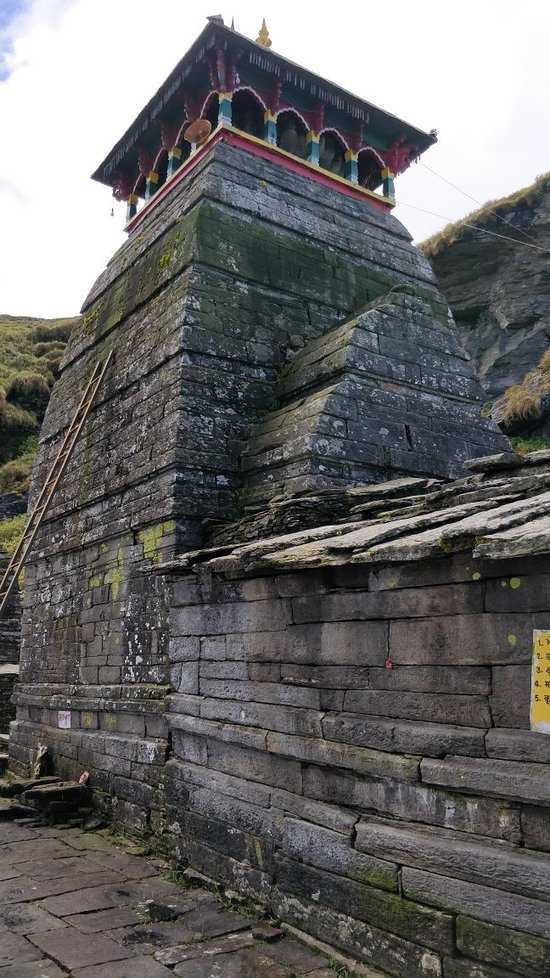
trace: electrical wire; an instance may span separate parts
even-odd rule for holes
[[[480,226],[461,220],[457,221],[448,217],[400,200],[397,203],[402,206],[408,207],[450,223],[459,223],[463,227],[469,228],[503,240],[510,241],[515,244],[540,251],[546,254],[550,254],[550,250],[546,248],[523,241],[492,231]]]
[[[422,167],[437,177],[445,183],[479,206],[486,209],[486,205],[483,204],[470,194],[432,168],[423,161],[420,161]],[[522,234],[531,241],[536,241],[535,237],[522,229],[517,227],[510,221],[500,215],[495,209],[487,208],[490,213],[495,216],[498,220],[512,228],[516,232]]]

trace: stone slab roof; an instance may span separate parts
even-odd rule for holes
[[[510,451],[469,461],[469,476],[449,482],[419,478],[403,478],[381,483],[273,499],[266,511],[248,514],[244,519],[225,528],[223,542],[218,546],[188,553],[157,568],[164,572],[186,572],[204,567],[213,572],[234,575],[292,571],[348,564],[373,564],[413,561],[470,551],[475,558],[496,559],[532,556],[550,552],[550,450],[541,450],[522,457]]]

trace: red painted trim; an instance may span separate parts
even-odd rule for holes
[[[132,233],[155,206],[171,192],[173,188],[183,180],[219,141],[225,141],[231,145],[241,148],[260,158],[267,160],[308,178],[319,184],[342,193],[346,196],[359,200],[379,210],[388,211],[392,209],[392,205],[382,200],[374,199],[352,184],[334,177],[327,171],[313,169],[298,158],[294,158],[289,155],[283,155],[266,143],[254,141],[231,130],[220,128],[214,132],[207,142],[182,164],[170,179],[146,202],[138,213],[127,224],[125,230]]]

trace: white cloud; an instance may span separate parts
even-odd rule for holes
[[[73,314],[116,247],[122,242],[123,205],[115,205],[116,218],[110,218],[112,202],[109,191],[88,177],[195,38],[215,8],[201,0],[190,6],[175,0],[83,0],[35,0],[12,29],[11,75],[0,86],[0,131],[3,146],[0,158],[0,311],[47,316]],[[512,191],[549,167],[550,133],[547,102],[550,69],[546,50],[550,12],[540,0],[489,2],[395,1],[389,9],[352,1],[339,18],[334,7],[280,0],[260,8],[248,0],[236,0],[233,9],[222,10],[228,23],[234,14],[237,29],[253,37],[265,12],[275,49],[425,129],[439,128],[440,143],[426,155],[426,163],[482,201]],[[418,164],[397,181],[398,215],[418,239],[440,228],[444,222],[404,204],[456,218],[475,206]]]

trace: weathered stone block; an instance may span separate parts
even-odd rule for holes
[[[487,582],[486,603],[487,611],[507,614],[511,612],[546,612],[548,608],[548,597],[550,585],[550,575],[541,573],[534,576],[527,576],[521,575],[503,577]]]
[[[308,708],[315,710],[320,708],[320,698],[317,690],[288,686],[278,683],[263,682],[259,683],[217,680],[201,678],[200,686],[202,695],[209,697],[225,698],[245,702],[255,701],[261,703],[269,703]]]
[[[486,794],[550,805],[550,769],[544,764],[528,764],[512,761],[449,757],[444,760],[425,759],[421,764],[422,780],[429,784],[436,784],[462,791],[471,791],[482,796]]]
[[[260,750],[265,750],[266,735],[263,730],[241,724],[235,724],[219,722],[200,717],[171,714],[170,719],[170,727],[175,730],[181,730],[216,741],[235,744]]]
[[[320,903],[376,926],[380,926],[406,939],[422,937],[423,944],[436,950],[454,949],[453,924],[451,917],[409,901],[405,901],[399,896],[318,870],[282,856],[277,856],[277,884],[280,889],[311,901],[316,900]]]
[[[232,776],[210,768],[183,762],[171,758],[167,763],[166,768],[167,782],[179,782],[189,786],[203,787],[216,792],[223,796],[227,795],[234,798],[242,800],[256,806],[267,808],[270,804],[271,790],[270,786],[263,785],[254,781]]]
[[[222,823],[229,823],[230,829],[235,827],[245,833],[251,834],[272,846],[280,845],[283,822],[283,816],[247,802],[203,787],[191,787],[189,794],[189,809],[209,820],[216,820]],[[227,851],[228,855],[236,856],[236,852]],[[203,842],[213,845],[205,836]],[[182,812],[181,818],[185,822],[185,817]]]
[[[260,837],[244,831],[232,824],[216,819],[210,813],[207,818],[187,810],[177,817],[182,829],[182,833],[187,840],[195,841],[236,861],[256,868],[263,872],[270,872],[272,868],[272,851],[269,831]],[[243,808],[239,814],[244,817]],[[194,797],[191,791],[190,800]],[[275,821],[270,824],[275,827]],[[231,806],[236,810],[236,805]]]
[[[529,728],[529,713],[531,672],[530,663],[524,665],[493,666],[493,694],[490,700],[495,726]],[[512,690],[515,692],[510,696]]]
[[[390,623],[390,651],[392,660],[398,664],[437,664],[462,665],[505,664],[530,662],[532,651],[532,628],[550,628],[550,615],[509,614],[503,615],[491,614],[446,616],[418,621],[396,621]]]
[[[530,849],[539,850],[550,852],[550,809],[526,805],[523,805],[521,809],[521,825],[525,846]]]
[[[306,709],[261,703],[255,703],[203,698],[201,705],[201,716],[206,718],[220,720],[228,720],[234,723],[265,728],[280,732],[316,737],[322,737],[321,718],[321,713]]]
[[[277,756],[271,753],[265,753],[235,746],[235,745],[212,741],[209,745],[209,765],[215,769],[250,780],[259,782],[277,787],[283,783],[289,790],[301,794],[302,780],[300,765],[297,761]]]
[[[237,602],[226,604],[194,606],[173,610],[171,614],[171,634],[175,636],[212,635],[256,631],[277,631],[292,622],[290,602],[284,599],[252,602]]]
[[[367,818],[358,822],[356,847],[361,851],[393,860],[401,865],[412,866],[445,876],[454,877],[541,899],[546,899],[550,867],[550,859],[534,852],[479,840],[469,839],[462,834],[431,827],[416,826],[409,823],[391,823],[375,818]]]
[[[418,777],[418,758],[403,756],[321,740],[268,732],[267,737],[267,750],[275,754],[281,754],[307,762],[351,769],[359,773],[375,776],[393,777],[405,781],[416,781]]]
[[[193,661],[199,658],[200,652],[200,639],[195,636],[182,636],[170,639],[168,647],[169,660],[174,663],[188,661]]]
[[[457,920],[457,946],[462,953],[499,967],[508,968],[513,965],[514,971],[526,978],[547,978],[550,968],[550,940],[538,938],[519,930],[498,926],[466,916],[459,916]]]
[[[363,713],[416,720],[437,721],[466,726],[488,728],[491,724],[491,715],[486,697],[468,696],[421,692],[411,692],[399,691],[396,695],[393,691],[375,690],[347,691],[344,700],[344,709],[351,713]]]
[[[208,749],[206,739],[191,733],[177,729],[173,731],[173,750],[177,758],[191,763],[205,765],[208,763]]]
[[[465,914],[472,914],[481,919],[501,926],[512,927],[521,921],[522,931],[544,937],[549,933],[550,903],[510,893],[502,889],[498,889],[404,867],[402,871],[403,894],[408,898],[456,913]]]
[[[485,756],[484,731],[469,727],[451,726],[441,723],[427,723],[392,720],[374,716],[365,717],[360,715],[348,713],[340,713],[323,717],[323,733],[327,739],[394,752],[411,753],[419,755],[443,756],[448,753],[481,756]]]
[[[287,894],[275,888],[271,901],[275,914],[281,919],[348,953],[354,959],[383,970],[400,978],[442,978],[441,960],[439,955],[418,944],[410,942],[364,922],[355,920],[351,916],[295,894]],[[295,878],[300,881],[297,873]]]
[[[529,762],[550,763],[550,739],[547,734],[542,734],[532,731],[523,731],[511,729],[494,729],[487,732],[485,740],[487,755],[496,758]]]
[[[503,801],[448,792],[441,788],[382,780],[372,781],[339,771],[333,771],[311,765],[303,769],[304,793],[308,797],[356,807],[363,810],[372,810],[409,820],[451,828],[470,833],[509,840],[516,843],[522,842],[519,807]]]
[[[267,904],[270,899],[272,888],[271,875],[234,859],[230,856],[202,844],[195,840],[187,840],[184,845],[182,854],[187,858],[191,866],[212,879],[217,879],[243,895]]]
[[[358,816],[353,812],[334,805],[320,803],[298,795],[293,794],[283,789],[274,789],[271,793],[271,804],[274,809],[293,814],[300,818],[342,834],[346,838],[351,838],[354,827]]]
[[[287,643],[282,655],[276,655],[271,658],[277,661],[334,665],[356,665],[363,666],[369,664],[383,666],[387,657],[388,643],[388,627],[384,622],[348,622],[313,625],[296,625],[287,631]],[[262,659],[269,659],[269,655],[263,654]]]
[[[451,958],[445,958],[443,964],[445,978],[517,978],[518,973],[494,968],[490,965],[486,965],[471,960]]]
[[[483,611],[483,585],[472,583],[466,584],[443,585],[436,587],[415,587],[408,589],[387,591],[339,593],[294,598],[292,602],[293,614],[295,623],[308,622],[380,619],[423,618],[451,615],[479,613]]]
[[[300,862],[389,891],[397,891],[397,866],[382,858],[364,858],[362,854],[355,851],[349,843],[340,834],[298,819],[285,818],[283,822],[281,843],[283,851],[291,858]]]

